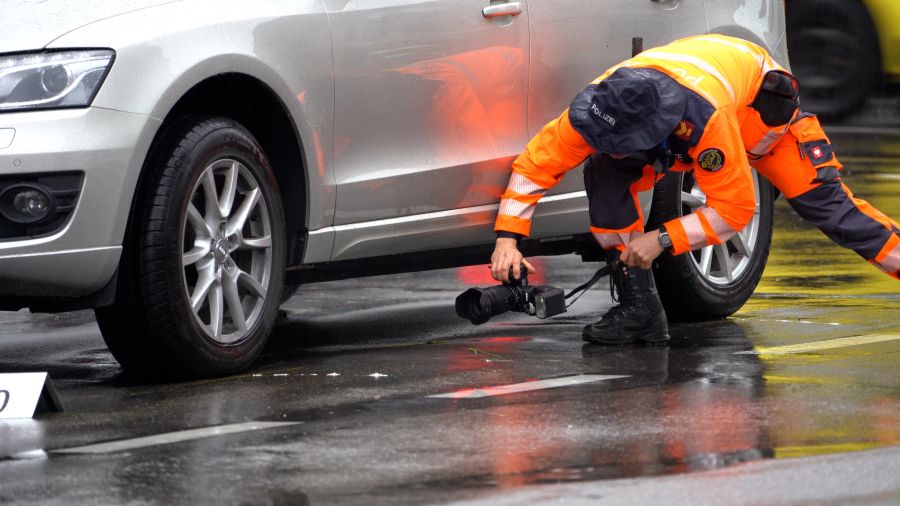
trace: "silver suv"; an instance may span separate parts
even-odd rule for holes
[[[93,307],[106,342],[118,361],[131,372],[201,376],[232,372],[250,364],[264,346],[281,302],[301,283],[486,262],[493,243],[492,223],[514,159],[534,133],[602,70],[630,55],[635,36],[650,47],[690,34],[717,32],[743,37],[764,46],[786,64],[783,5],[777,0],[442,0],[215,0],[82,0],[6,0],[3,6],[4,32],[0,40],[0,308],[57,311]],[[738,309],[755,287],[765,263],[771,234],[771,190],[759,184],[759,212],[749,227],[725,245],[660,262],[658,277],[666,306],[686,318],[722,317]],[[588,232],[586,197],[576,170],[539,205],[525,254],[596,253]],[[648,218],[656,222],[700,206],[705,198],[688,176],[677,174],[642,196]]]

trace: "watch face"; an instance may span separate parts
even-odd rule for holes
[[[670,248],[672,245],[671,239],[668,234],[667,232],[661,232],[658,241],[661,247],[666,248]]]

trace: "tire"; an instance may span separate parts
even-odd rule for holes
[[[191,116],[175,123],[153,147],[146,163],[128,227],[114,305],[94,310],[102,333],[110,351],[128,373],[146,377],[205,377],[232,373],[248,366],[260,354],[272,329],[281,300],[285,270],[285,238],[283,213],[278,188],[268,161],[258,142],[238,123],[221,117]]]
[[[866,6],[858,0],[793,0],[787,3],[787,42],[794,74],[798,77],[800,84],[800,101],[802,109],[819,115],[825,119],[835,119],[852,112],[873,91],[881,76],[881,54],[876,30]]]
[[[763,273],[770,248],[773,226],[773,191],[770,183],[753,171],[758,211],[747,226],[723,245],[711,246],[695,251],[676,256],[666,253],[660,256],[654,266],[654,273],[660,296],[669,319],[673,321],[700,321],[727,317],[739,309],[753,293]],[[706,199],[690,173],[669,172],[655,187],[651,211],[648,221],[648,229],[656,228],[667,221],[689,213],[704,203]]]

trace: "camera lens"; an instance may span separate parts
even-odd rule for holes
[[[457,296],[455,304],[457,316],[468,319],[472,324],[479,325],[484,323],[494,316],[504,313],[508,310],[508,299],[510,295],[510,289],[504,285],[486,288],[472,288]]]

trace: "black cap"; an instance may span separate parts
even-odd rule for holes
[[[589,86],[575,97],[570,106],[569,114],[570,122],[590,146],[599,152],[611,154],[624,154],[650,149],[658,145],[675,130],[684,113],[686,98],[684,90],[674,79],[659,71],[647,68],[619,68],[598,84]]]

